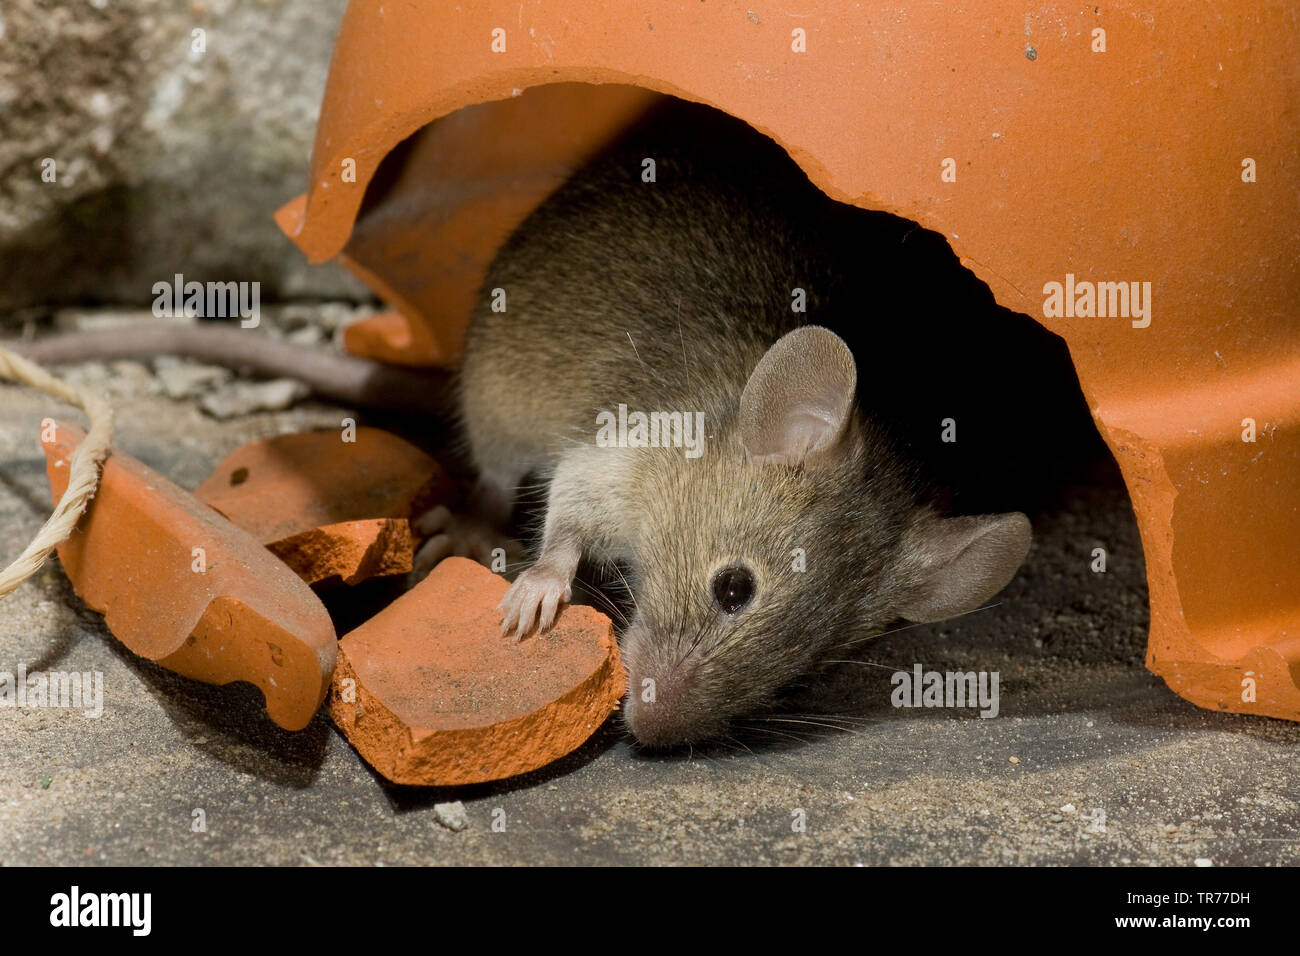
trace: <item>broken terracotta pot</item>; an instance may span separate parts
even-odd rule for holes
[[[517,99],[460,110],[404,144],[386,167],[383,206],[359,220],[338,260],[397,308],[345,328],[344,343],[349,352],[397,364],[448,364],[458,356],[465,326],[480,283],[497,249],[534,207],[562,183],[574,169],[661,98],[655,93],[629,86],[608,86],[595,90],[579,83],[543,87]],[[280,225],[291,234],[300,222],[305,200],[302,196],[276,214]],[[361,194],[366,182],[352,178],[343,159],[338,185]],[[583,115],[582,123],[555,122],[557,116]],[[411,236],[422,236],[419,253],[412,255]],[[442,200],[430,203],[430,185],[434,182]],[[496,148],[484,151],[482,144],[491,142]]]
[[[457,491],[437,461],[395,435],[374,428],[360,427],[347,430],[298,433],[252,442],[229,454],[195,491],[195,496],[256,537],[310,584],[336,579],[350,585],[377,576],[410,572],[415,544],[409,522],[412,517],[437,504],[453,505]]]
[[[1035,317],[1066,339],[1095,419],[1125,474],[1143,539],[1152,601],[1148,664],[1180,694],[1206,707],[1300,720],[1300,365],[1299,192],[1293,186],[1300,127],[1290,122],[1300,47],[1288,3],[1259,3],[1250,17],[1222,18],[1210,5],[1158,16],[1136,0],[1070,7],[987,4],[961,14],[937,4],[910,7],[906,16],[875,15],[846,0],[795,11],[649,0],[635,10],[594,2],[548,7],[489,1],[453,9],[425,0],[404,5],[353,2],[343,18],[319,123],[308,192],[281,210],[278,222],[313,261],[348,261],[401,311],[351,337],[370,354],[408,362],[451,361],[492,249],[571,164],[612,134],[638,103],[616,86],[591,86],[588,110],[551,83],[622,84],[714,105],[772,136],[832,198],[912,219],[942,235],[1003,306]],[[538,130],[564,130],[568,164],[553,149],[529,161],[530,138]],[[402,163],[375,177],[397,146],[416,134]],[[502,211],[492,228],[474,226],[476,215]],[[1053,304],[1053,282],[1073,293]],[[1121,302],[1121,288],[1146,303]]]
[[[573,751],[591,736],[618,706],[627,684],[609,619],[588,606],[565,606],[551,631],[521,641],[501,633],[498,605],[508,586],[505,580],[471,560],[453,557],[442,560],[425,580],[339,642],[339,663],[327,705],[336,724],[367,762],[390,781],[403,784],[458,785],[501,779],[537,769]]]
[[[254,538],[165,478],[116,449],[105,462],[97,494],[71,536],[58,549],[60,560],[78,595],[93,609],[104,614],[107,627],[128,649],[182,675],[215,685],[246,680],[261,688],[271,720],[288,730],[300,730],[309,723],[324,698],[336,660],[336,636],[329,614],[311,589]],[[73,424],[56,423],[53,441],[43,442],[53,501],[57,502],[67,486],[71,456],[85,434]]]

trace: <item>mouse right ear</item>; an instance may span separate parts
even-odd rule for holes
[[[852,430],[857,373],[854,358],[844,341],[825,327],[805,326],[786,334],[768,349],[749,377],[740,400],[739,423],[748,458],[753,462],[817,468],[839,454]]]
[[[912,523],[904,539],[905,560],[914,567],[916,587],[899,611],[901,617],[916,623],[938,622],[976,609],[1004,588],[1015,575],[1027,555],[1031,540],[1031,525],[1023,513],[937,518],[927,514]]]

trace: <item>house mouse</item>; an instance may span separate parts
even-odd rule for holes
[[[571,178],[514,233],[492,265],[469,329],[458,385],[464,432],[480,478],[480,496],[501,518],[526,475],[539,474],[548,484],[539,557],[513,582],[502,603],[503,628],[520,635],[551,626],[583,556],[627,566],[633,611],[621,643],[630,685],[623,718],[639,742],[652,746],[683,744],[724,734],[729,720],[761,708],[782,688],[835,654],[898,621],[933,622],[977,608],[1008,584],[1027,554],[1031,525],[1022,513],[943,518],[929,505],[915,468],[895,451],[891,436],[855,399],[862,374],[878,375],[887,356],[861,361],[848,341],[869,352],[870,270],[845,212],[816,189],[780,148],[739,122],[711,116],[701,125],[712,134],[677,135],[698,108],[683,107],[652,122]],[[658,447],[640,447],[652,437],[621,426],[638,413],[660,423]],[[703,423],[696,455],[673,425]]]
[[[873,348],[880,322],[906,322],[907,315],[875,315],[872,285],[885,280],[851,210],[824,197],[781,148],[743,123],[687,103],[658,114],[579,170],[524,221],[498,253],[483,284],[454,386],[457,415],[478,482],[467,514],[437,510],[416,523],[429,538],[417,560],[426,568],[453,551],[486,558],[529,475],[546,487],[539,555],[512,583],[501,605],[503,632],[540,641],[567,600],[583,557],[625,568],[633,608],[621,642],[630,688],[622,716],[639,743],[661,748],[724,735],[730,721],[768,706],[781,689],[897,621],[934,622],[978,608],[1011,580],[1030,548],[1030,522],[1021,512],[942,518],[917,464],[901,452],[897,434],[858,398],[878,392],[896,358]],[[190,344],[174,350],[230,365],[220,349]],[[397,392],[422,389],[416,380],[395,383]],[[97,356],[64,349],[65,360]]]

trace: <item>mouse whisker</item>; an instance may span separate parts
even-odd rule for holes
[[[872,640],[877,638],[922,626],[929,622],[915,622],[881,632],[863,636],[837,646],[837,649],[849,648],[868,640]],[[944,623],[972,614],[1001,606],[1002,602],[996,602],[991,604],[969,610],[945,619]]]
[[[684,334],[681,321],[682,296],[679,294],[677,309],[677,321],[679,333],[679,338],[682,348],[683,369],[684,379],[689,389],[690,379],[690,375],[687,350],[686,349],[684,339]]]
[[[859,733],[851,728],[826,722],[824,721],[792,718],[781,718],[766,717],[758,719],[778,723],[790,723],[827,728],[838,732],[849,733],[860,737]]]
[[[605,611],[620,627],[627,627],[630,623],[620,607],[595,583],[587,579],[575,575],[573,579],[574,583],[582,586],[586,592],[601,610]]]
[[[632,338],[630,330],[624,330],[637,360],[646,371],[662,386],[666,389],[670,387],[659,373],[649,366],[641,357],[635,343]]]
[[[768,715],[756,715],[748,719],[763,723],[790,724],[801,724],[811,726],[822,726],[837,730],[842,729],[815,721],[798,719],[791,717],[775,717]]]
[[[635,596],[630,585],[617,562],[610,562],[609,566],[622,584],[632,603],[634,609],[638,614],[640,609]]]
[[[755,756],[753,751],[739,739],[731,735],[725,735],[725,739],[733,742],[752,756]]]
[[[855,724],[859,725],[876,723],[874,718],[857,715],[822,713],[788,712],[783,711],[769,716],[776,716],[845,722],[851,725]]]
[[[908,670],[908,668],[894,666],[873,661],[846,659],[829,659],[821,662],[825,664],[845,664],[863,666],[872,666],[877,667],[895,672]]]
[[[787,732],[775,730],[771,728],[747,726],[746,724],[738,722],[736,724],[737,728],[749,732],[765,733],[773,736],[777,736],[794,740],[802,744],[808,744],[812,741]]]

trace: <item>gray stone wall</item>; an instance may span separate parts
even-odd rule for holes
[[[0,5],[0,328],[20,321],[14,311],[69,303],[148,305],[153,283],[182,272],[187,279],[261,281],[263,299],[366,298],[364,288],[334,264],[313,268],[271,220],[276,207],[306,189],[310,151],[334,38],[347,0],[4,0]],[[43,179],[47,159],[54,160],[55,181]],[[204,51],[195,50],[195,30],[203,30]]]

